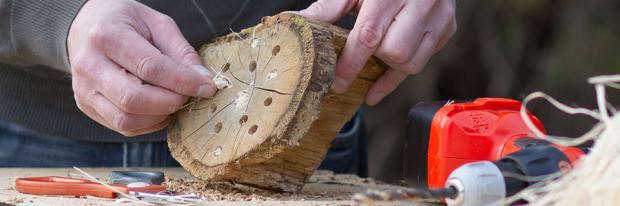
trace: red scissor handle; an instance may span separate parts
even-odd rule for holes
[[[22,193],[38,195],[49,195],[72,196],[87,196],[87,195],[105,198],[113,198],[116,196],[115,192],[108,188],[97,183],[82,179],[52,176],[40,177],[18,178],[16,180],[16,190]],[[127,185],[115,184],[111,184],[112,187],[124,193],[128,193],[129,191],[146,192],[157,192],[166,190],[166,187],[162,185],[151,185],[143,187],[127,187]]]

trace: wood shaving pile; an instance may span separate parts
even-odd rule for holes
[[[10,204],[14,204],[23,203],[24,201],[24,199],[23,198],[19,198],[15,196],[12,196],[5,200],[6,203]]]
[[[194,179],[176,178],[168,178],[165,183],[169,190],[186,194],[195,194],[209,201],[301,201],[308,200],[313,201],[329,201],[350,200],[353,192],[343,192],[311,191],[302,190],[300,193],[281,193],[228,182],[211,182]],[[308,185],[317,184],[329,184],[355,186],[364,185],[374,185],[381,184],[370,178],[363,178],[353,175],[336,175],[328,171],[317,171],[308,181]]]

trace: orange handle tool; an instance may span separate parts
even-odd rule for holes
[[[92,196],[106,198],[115,198],[116,196],[115,192],[108,188],[100,184],[82,179],[52,176],[17,178],[15,187],[17,191],[27,194],[40,195],[77,196],[75,197],[91,195]],[[140,192],[153,192],[153,193],[166,190],[166,187],[162,185],[151,185],[140,187],[129,187],[126,185],[116,184],[109,185],[124,193],[127,193],[131,191]]]

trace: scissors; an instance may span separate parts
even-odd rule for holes
[[[100,184],[88,180],[72,178],[52,176],[44,176],[42,177],[16,178],[16,191],[27,194],[42,195],[74,196],[78,197],[83,196],[92,196],[106,198],[116,198],[116,192]],[[162,185],[138,184],[130,184],[126,185],[122,184],[109,184],[114,188],[124,193],[135,192],[143,192],[154,193],[166,190],[166,187]]]

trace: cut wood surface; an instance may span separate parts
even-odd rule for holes
[[[192,101],[182,110],[175,114],[169,130],[168,141],[173,156],[190,173],[203,180],[230,181],[283,191],[299,191],[324,158],[332,140],[346,122],[350,120],[364,100],[364,96],[369,87],[383,72],[385,65],[377,60],[371,58],[346,94],[331,94],[329,90],[333,78],[337,55],[346,42],[347,31],[328,24],[289,14],[281,14],[271,17],[265,17],[261,24],[217,39],[201,48],[200,54],[206,67],[215,72],[215,79],[222,88],[212,98]]]

